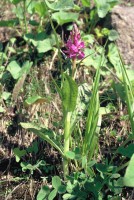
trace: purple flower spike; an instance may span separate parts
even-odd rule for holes
[[[68,50],[64,51],[67,55],[69,58],[74,59],[83,59],[85,55],[83,51],[83,50],[85,46],[84,42],[81,40],[80,31],[78,29],[77,25],[75,24],[74,23],[72,32],[70,32],[70,35],[68,40],[66,44],[66,49]]]

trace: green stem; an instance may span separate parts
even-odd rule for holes
[[[73,59],[72,62],[73,62],[72,65],[72,79],[75,80],[75,76],[76,68],[76,59]]]
[[[60,64],[61,74],[63,70],[62,69],[62,59],[60,50],[60,46],[59,39],[56,32],[55,28],[53,24],[53,22],[50,15],[49,11],[48,10],[48,15],[51,26],[52,27],[55,38],[56,43],[58,50],[58,56]],[[47,5],[46,4],[46,6],[47,6]]]
[[[71,112],[67,112],[65,118],[64,133],[64,156],[69,150],[70,136],[70,126],[71,116]],[[64,179],[66,179],[66,177],[69,173],[68,164],[68,160],[65,156],[63,159],[63,165]]]

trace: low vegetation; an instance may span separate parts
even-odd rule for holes
[[[95,1],[83,0],[78,1],[70,0],[37,0],[8,0],[3,2],[3,10],[10,7],[10,16],[0,21],[0,27],[4,27],[9,31],[7,40],[1,40],[0,45],[0,128],[0,141],[1,145],[0,150],[1,179],[0,194],[1,199],[24,199],[51,200],[55,199],[98,200],[104,199],[112,200],[133,199],[134,176],[133,172],[134,166],[134,72],[130,66],[125,65],[117,46],[116,41],[119,36],[109,23],[109,27],[105,27],[105,20],[115,6],[119,4],[119,0],[93,0]]]

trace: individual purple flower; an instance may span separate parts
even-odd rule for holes
[[[67,55],[69,58],[74,59],[83,59],[85,55],[83,51],[85,46],[83,41],[81,40],[80,31],[78,29],[77,25],[75,24],[74,23],[72,32],[70,32],[70,35],[68,40],[66,44],[66,46],[65,44],[67,50],[64,51]]]

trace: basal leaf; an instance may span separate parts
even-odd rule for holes
[[[64,74],[65,79],[63,84],[62,93],[62,103],[65,110],[65,111],[69,112],[73,112],[76,106],[77,97],[78,93],[78,87],[76,83],[71,77],[66,74],[65,76]]]
[[[134,153],[131,158],[128,166],[126,170],[125,175],[123,179],[123,182],[125,186],[130,187],[134,187]]]

